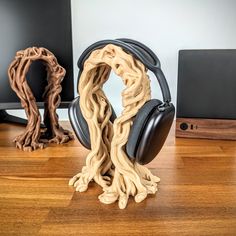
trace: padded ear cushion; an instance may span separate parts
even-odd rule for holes
[[[78,95],[78,97],[74,99],[70,105],[68,112],[69,112],[69,118],[73,129],[77,137],[83,146],[84,146],[88,149],[91,149],[90,135],[88,125],[82,114],[82,112],[80,106],[80,98]],[[116,119],[116,115],[114,110],[112,106],[112,115],[110,119],[112,123]]]
[[[142,130],[145,126],[146,121],[147,121],[155,108],[162,104],[163,103],[159,100],[157,99],[153,99],[144,104],[144,105],[139,111],[136,116],[133,122],[128,139],[128,141],[126,145],[126,151],[128,155],[131,159],[135,159],[136,158],[136,154],[137,146],[139,142],[140,137],[142,133]]]

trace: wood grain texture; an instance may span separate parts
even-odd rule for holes
[[[95,184],[91,183],[89,190],[85,193],[78,193],[68,186],[68,179],[79,171],[84,164],[86,155],[88,151],[81,146],[77,140],[60,146],[52,144],[44,150],[28,153],[15,149],[12,138],[21,133],[24,128],[17,126],[0,124],[0,235],[101,235],[189,235],[193,236],[204,235],[236,235],[236,141],[226,141],[190,139],[175,139],[174,127],[158,158],[148,165],[153,174],[160,176],[161,180],[157,194],[149,197],[139,205],[130,199],[126,210],[120,210],[116,204],[106,205],[100,203],[97,197],[103,191]],[[67,123],[62,125],[71,129]]]
[[[176,137],[191,138],[202,138],[209,139],[228,140],[236,140],[236,120],[205,119],[185,118],[177,118],[176,121]],[[187,128],[188,129],[184,130],[180,127],[184,123]]]

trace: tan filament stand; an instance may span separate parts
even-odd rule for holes
[[[14,60],[9,67],[8,73],[10,84],[12,88],[20,99],[22,107],[24,108],[28,119],[28,123],[25,132],[19,136],[15,138],[16,147],[25,151],[32,151],[40,148],[44,148],[46,142],[64,143],[74,138],[70,131],[65,130],[59,125],[58,118],[56,111],[61,102],[60,95],[61,89],[62,91],[61,83],[66,73],[64,68],[59,65],[55,56],[48,50],[44,48],[37,48],[35,47],[17,52]],[[37,60],[41,60],[46,65],[48,77],[47,78],[48,84],[45,89],[44,95],[43,95],[45,107],[44,116],[44,123],[46,126],[46,130],[43,134],[40,129],[41,121],[41,117],[36,102],[35,98],[26,80],[26,75],[32,63]]]
[[[86,166],[82,167],[82,172],[73,177],[70,181],[69,184],[75,187],[77,191],[83,192],[87,190],[89,182],[93,180],[102,187],[104,192],[99,196],[99,200],[106,204],[111,204],[118,200],[119,204],[119,208],[124,209],[126,206],[130,195],[134,196],[135,202],[142,202],[147,196],[147,194],[154,194],[157,190],[157,183],[161,180],[152,174],[146,167],[142,166],[135,162],[130,161],[125,151],[125,147],[133,120],[138,111],[150,98],[150,81],[143,64],[125,52],[119,47],[111,44],[101,49],[95,50],[86,61],[84,65],[84,69],[79,82],[80,105],[82,113],[88,124],[90,133],[91,145],[91,150],[86,159]],[[115,120],[113,125],[110,121],[112,112],[110,104],[102,89],[104,83],[108,80],[111,70],[121,77],[126,87],[122,93],[122,100],[124,109],[120,117]]]

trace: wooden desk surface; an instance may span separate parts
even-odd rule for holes
[[[148,197],[144,202],[137,204],[130,198],[127,209],[120,210],[117,204],[107,205],[101,204],[96,197],[102,192],[100,187],[92,183],[87,193],[78,193],[68,186],[68,179],[80,171],[88,151],[83,148],[77,140],[61,146],[52,145],[44,150],[40,150],[32,153],[25,153],[16,149],[11,140],[24,129],[21,127],[12,125],[0,124],[0,235],[125,235],[215,235],[236,235],[236,141],[218,141],[183,139],[175,139],[173,129],[160,155],[149,166],[153,173],[160,177],[159,191],[156,195]],[[68,122],[64,125],[69,126]]]

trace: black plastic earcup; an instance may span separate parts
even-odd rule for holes
[[[144,104],[144,105],[138,112],[135,118],[134,119],[132,127],[131,127],[129,135],[127,144],[126,145],[126,151],[128,155],[131,159],[135,159],[136,157],[136,151],[138,147],[139,141],[141,137],[142,133],[142,131],[145,127],[145,125],[149,118],[152,114],[153,110],[163,103],[159,100],[157,99],[152,99]]]
[[[78,95],[78,97],[74,99],[70,105],[68,112],[69,114],[69,118],[73,129],[77,137],[83,146],[87,148],[87,149],[91,149],[91,145],[89,129],[88,125],[82,114],[82,112],[80,106],[80,98]],[[114,110],[112,107],[112,115],[110,119],[112,123],[116,119],[116,115]]]
[[[174,104],[170,104],[166,107],[160,106],[156,107],[152,110],[145,123],[139,135],[139,139],[137,140],[135,154],[134,152],[135,161],[142,165],[146,164],[152,161],[157,155],[159,153],[165,142],[173,122],[175,114],[175,109],[173,105]]]

